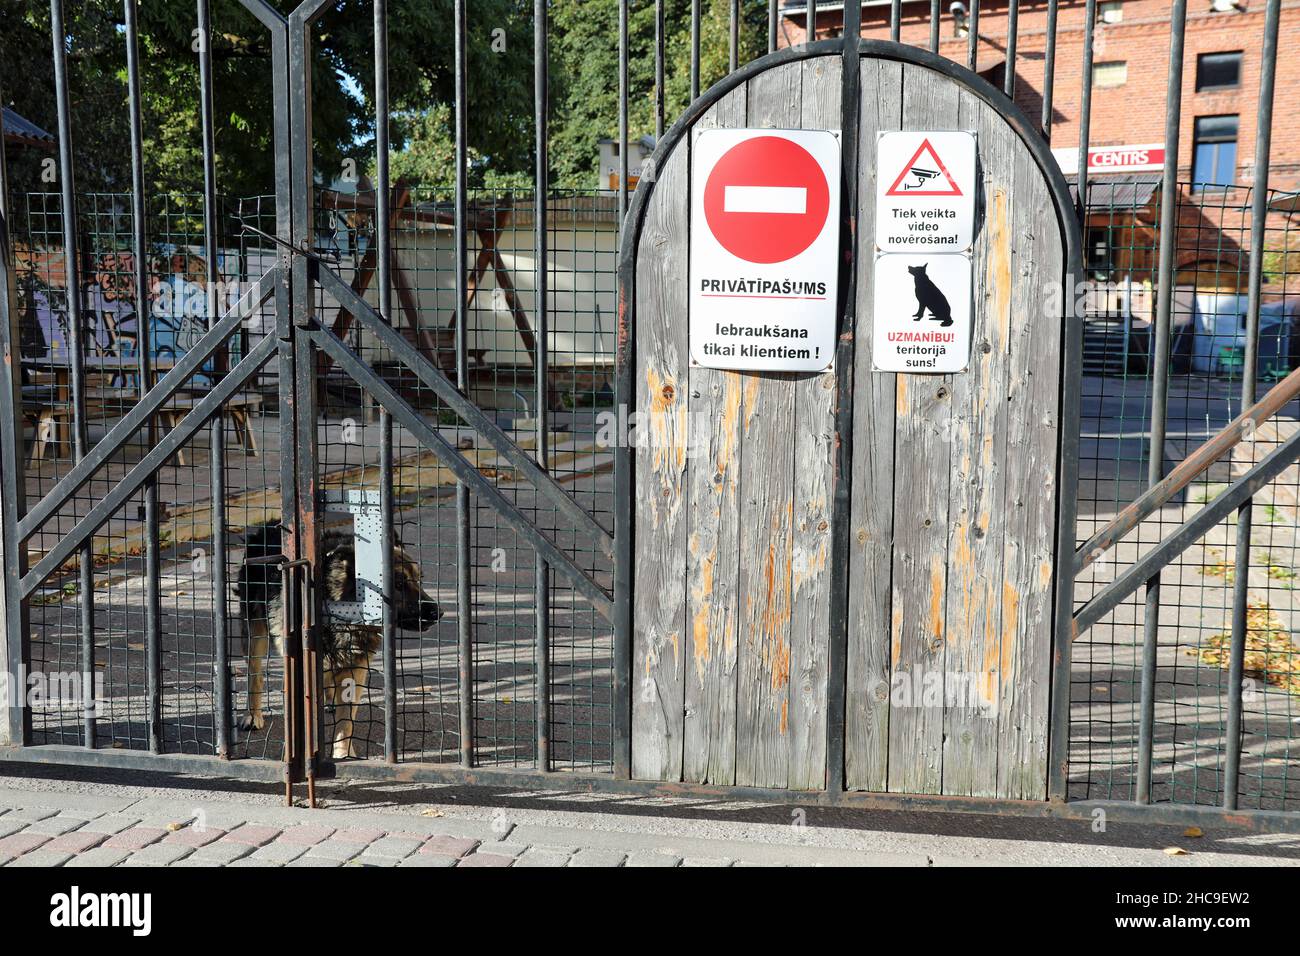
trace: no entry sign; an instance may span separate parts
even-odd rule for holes
[[[698,131],[693,142],[690,247],[690,348],[692,361],[701,366],[736,369],[818,371],[830,366],[834,344],[838,270],[840,155],[838,135],[828,131],[747,129]]]
[[[883,251],[932,252],[958,253],[967,250],[973,240],[976,192],[976,146],[974,133],[959,131],[904,131],[880,133],[877,145],[877,182],[876,245]]]

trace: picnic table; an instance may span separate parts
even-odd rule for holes
[[[70,426],[72,421],[71,364],[66,356],[23,358],[22,363],[27,383],[23,387],[23,404],[37,424],[31,457],[33,461],[43,459],[48,446],[53,444],[58,455],[71,458]],[[87,413],[122,415],[140,398],[138,357],[132,355],[89,355],[83,361]],[[234,397],[222,406],[229,416],[240,444],[250,456],[258,456],[257,444],[249,423],[249,415],[261,407],[261,395],[250,393]],[[181,388],[159,410],[158,417],[165,431],[172,429],[200,400],[202,388]],[[175,367],[177,361],[169,355],[152,358],[149,388],[155,387],[164,375]],[[181,467],[187,463],[182,449],[175,457]]]

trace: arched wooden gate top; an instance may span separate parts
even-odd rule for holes
[[[1069,617],[1074,521],[1081,330],[1072,291],[1081,271],[1081,239],[1070,192],[1039,131],[1007,97],[978,76],[926,50],[880,41],[860,41],[856,72],[844,77],[845,43],[836,39],[775,52],[726,77],[694,102],[660,141],[631,201],[621,243],[616,402],[634,414],[632,435],[617,454],[616,675],[631,675],[617,699],[629,702],[632,777],[763,788],[859,790],[1043,799],[1063,791],[1064,734],[1051,734],[1068,707],[1068,640],[1053,639]],[[755,373],[703,368],[690,362],[688,339],[690,131],[712,127],[840,129],[843,154],[840,321],[835,363],[822,373]],[[975,131],[980,155],[970,364],[950,375],[906,375],[874,371],[871,353],[874,259],[875,133],[902,129]]]

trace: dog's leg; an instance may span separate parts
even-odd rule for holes
[[[249,712],[240,722],[241,730],[262,730],[265,726],[264,693],[266,658],[269,652],[269,634],[266,621],[249,621],[250,638],[249,679]]]
[[[334,679],[334,692],[332,696],[334,707],[334,737],[332,753],[335,760],[346,759],[350,754],[350,740],[353,728],[354,702],[358,691],[354,685],[354,673],[350,668],[338,672]]]
[[[325,710],[331,714],[333,719],[337,720],[337,686],[334,671],[326,665],[321,668],[322,687],[321,698]]]
[[[368,664],[342,672],[342,679],[339,683],[339,706],[336,710],[336,730],[333,748],[334,759],[341,759],[360,756],[354,736],[354,728],[362,694],[365,689],[368,677]]]

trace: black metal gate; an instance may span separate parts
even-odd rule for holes
[[[619,235],[636,169],[629,155],[629,72],[632,47],[642,44],[654,77],[650,113],[663,136],[670,52],[666,16],[690,21],[689,102],[699,94],[707,23],[700,3],[618,3],[618,182],[609,194],[565,198],[551,185],[548,10],[545,0],[533,4],[534,169],[530,188],[508,202],[475,194],[468,184],[469,0],[454,0],[454,201],[429,203],[390,180],[388,27],[386,0],[373,0],[376,164],[372,187],[343,195],[326,188],[313,166],[313,28],[331,0],[307,0],[286,14],[266,0],[239,0],[262,26],[274,107],[274,190],[232,202],[219,191],[210,0],[196,0],[203,194],[187,198],[151,195],[146,185],[137,0],[123,0],[130,133],[131,190],[106,198],[77,193],[63,0],[50,0],[53,69],[58,103],[57,196],[29,197],[20,209],[0,162],[0,458],[4,461],[4,605],[11,692],[22,687],[20,706],[8,706],[9,760],[173,769],[284,780],[289,785],[337,774],[623,790],[759,796],[860,806],[933,806],[1090,816],[1099,805],[1121,817],[1160,810],[1167,819],[1222,819],[1202,799],[1151,804],[1161,618],[1159,573],[1211,527],[1239,509],[1236,550],[1250,569],[1250,505],[1300,454],[1296,437],[1243,472],[1201,512],[1084,599],[1054,637],[1051,802],[845,792],[842,768],[830,768],[825,793],[708,787],[632,780],[630,608],[626,607],[633,541],[615,530],[634,485],[622,450],[627,380],[611,366],[556,363],[557,345],[595,315],[595,350],[611,356],[632,336],[624,304],[581,297],[557,280],[552,252],[573,253],[561,224]],[[1119,801],[1091,788],[1092,716],[1072,716],[1072,685],[1088,684],[1093,670],[1071,676],[1073,639],[1146,586],[1139,687],[1135,690],[1134,788]],[[1126,531],[1170,501],[1252,429],[1300,395],[1296,372],[1254,405],[1267,190],[1268,139],[1257,150],[1241,414],[1166,477],[1163,453],[1149,455],[1148,491],[1093,534],[1074,561],[1081,574]],[[1242,684],[1252,611],[1244,573],[1238,577],[1229,633],[1220,807],[1234,811],[1242,754]],[[743,68],[747,34],[764,33],[768,52],[787,22],[817,23],[817,4],[719,3],[730,72]],[[1150,447],[1164,448],[1175,262],[1162,242],[1152,327]],[[1097,2],[1086,0],[1080,50],[1084,79],[1078,185],[1081,218],[1091,213],[1086,171]],[[398,261],[418,261],[420,229],[448,231],[454,268],[415,266],[433,285],[413,288]],[[940,5],[892,2],[890,39],[902,40],[906,27],[927,30],[931,52],[940,49]],[[1267,3],[1259,100],[1260,129],[1271,127],[1279,2]],[[1186,3],[1172,11],[1168,148],[1176,155]],[[1040,122],[1013,120],[1048,140],[1052,126],[1057,0],[1049,2]],[[178,310],[174,328],[148,322],[145,304],[164,290],[202,289],[198,308]],[[1250,818],[1256,827],[1295,828],[1293,781],[1282,768],[1280,798]],[[999,84],[1015,95],[1019,2],[1005,3],[1007,63]],[[492,310],[508,317],[509,347],[480,321],[484,276],[495,275]],[[439,286],[447,321],[432,329],[398,319],[426,309],[420,296]],[[84,219],[111,220],[108,267],[89,255]],[[47,355],[23,349],[28,313],[53,316]],[[841,4],[845,57],[856,56],[863,10]],[[1159,213],[1167,228],[1176,214],[1177,163],[1165,173]],[[969,3],[967,69],[978,69],[980,4]],[[842,728],[844,678],[828,687],[833,725]],[[29,276],[63,270],[63,298]],[[111,343],[87,313],[115,316]],[[520,288],[528,284],[537,307],[530,322]],[[1062,438],[1074,461],[1080,457],[1078,435]],[[848,624],[832,614],[832,642]],[[559,298],[573,292],[571,323]],[[1282,760],[1294,764],[1294,743],[1287,739]]]
[[[234,213],[242,237],[252,236],[267,267],[179,358],[159,368],[147,323],[139,323],[132,364],[99,354],[86,339],[80,296],[67,297],[67,373],[6,376],[5,459],[24,461],[23,414],[37,415],[31,465],[44,466],[42,428],[71,431],[74,463],[29,505],[20,481],[5,498],[11,520],[8,622],[13,673],[66,674],[71,693],[10,709],[12,736],[33,759],[114,760],[149,752],[179,766],[202,766],[208,757],[261,776],[272,770],[256,758],[281,758],[285,780],[313,779],[337,757],[421,758],[433,763],[610,769],[615,751],[610,591],[612,536],[549,471],[556,461],[603,457],[589,436],[552,435],[545,308],[533,339],[534,427],[520,439],[469,399],[468,275],[458,268],[451,369],[401,335],[391,322],[394,254],[388,159],[387,4],[374,4],[379,167],[372,195],[377,308],[339,275],[337,258],[319,250],[311,150],[311,24],[327,4],[314,0],[284,17],[263,0],[244,3],[270,34],[276,161],[273,227],[240,207]],[[211,571],[207,636],[166,609],[161,561],[174,557],[175,506],[160,514],[159,480],[173,486],[192,480],[206,502],[207,535],[189,536],[197,561]],[[107,589],[95,572],[116,549],[97,546],[95,534],[137,502],[139,547],[145,592],[132,600],[142,619],[88,596]],[[225,233],[215,182],[209,4],[199,2],[196,34],[202,89],[205,187],[202,205],[208,289],[219,283],[217,237]],[[136,303],[149,299],[135,3],[124,5],[134,140],[131,249]],[[475,657],[473,594],[502,590],[533,607],[533,626],[490,643],[514,662]],[[475,536],[491,541],[505,577],[529,550],[525,585],[493,589],[473,580]],[[75,210],[71,130],[60,124],[61,208]],[[536,203],[536,301],[546,302],[546,202]],[[464,150],[465,7],[456,5],[460,150]],[[468,214],[463,163],[452,213],[460,262],[466,259]],[[56,74],[66,71],[62,3],[51,4]],[[252,421],[263,405],[273,406],[279,434],[257,445]],[[399,627],[437,633],[408,658],[399,642]],[[274,320],[255,344],[248,342],[247,319],[272,304]],[[99,391],[111,391],[102,438],[91,444]],[[519,688],[475,702],[475,681]],[[76,216],[62,216],[64,249],[77,249]],[[383,688],[367,688],[370,657],[379,663]],[[227,464],[231,433],[240,441],[241,468]],[[69,251],[68,288],[78,288],[78,255]],[[454,640],[435,620],[454,608]],[[193,463],[206,431],[208,469]],[[61,614],[64,599],[75,596],[77,619]],[[279,457],[278,483],[264,460],[273,450]],[[67,83],[60,83],[60,118],[68,114]],[[426,580],[448,565],[453,553],[451,580]],[[61,529],[57,542],[43,546],[52,523]],[[489,528],[477,517],[480,510],[500,516]],[[230,682],[236,660],[244,678],[238,689]],[[333,305],[333,327],[322,320],[327,301]],[[142,437],[147,454],[131,459]],[[415,533],[398,541],[403,522]]]

